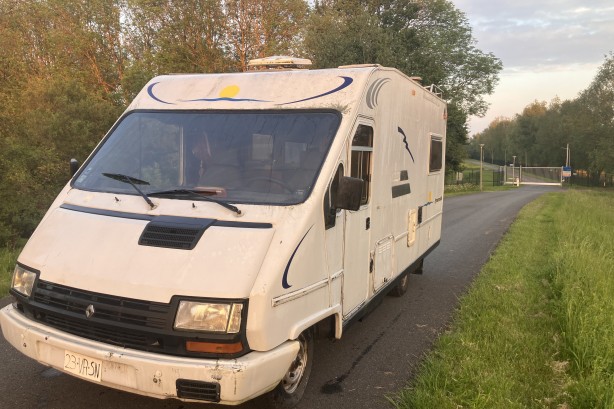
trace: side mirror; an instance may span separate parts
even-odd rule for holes
[[[333,207],[337,209],[343,209],[356,211],[359,210],[361,202],[363,186],[364,186],[364,180],[357,178],[342,176],[339,180],[337,191],[334,200]]]
[[[70,160],[70,170],[71,178],[75,175],[78,170],[80,166],[79,162],[75,159],[74,158]]]

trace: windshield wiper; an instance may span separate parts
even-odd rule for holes
[[[167,190],[155,192],[150,193],[149,196],[179,196],[183,195],[188,196],[197,200],[210,202],[215,203],[221,206],[234,212],[238,215],[242,214],[241,210],[235,206],[231,204],[221,201],[205,196],[200,195],[198,190],[184,189],[174,189],[172,190]]]
[[[151,209],[155,209],[155,205],[143,191],[137,187],[137,184],[144,185],[149,185],[149,182],[144,181],[127,175],[110,173],[102,173],[103,176],[125,183],[130,184],[144,199],[151,208]]]

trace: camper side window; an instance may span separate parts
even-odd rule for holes
[[[359,178],[364,181],[364,186],[361,201],[361,206],[367,204],[369,200],[371,175],[372,168],[371,164],[372,160],[373,144],[373,128],[366,125],[359,125],[353,138],[351,152],[351,172],[350,177]]]
[[[441,171],[442,167],[443,151],[443,145],[441,137],[436,136],[432,135],[431,138],[430,154],[429,167],[429,173]]]

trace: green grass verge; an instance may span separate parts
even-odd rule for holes
[[[605,193],[570,191],[544,196],[524,208],[493,256],[480,273],[469,292],[461,300],[458,312],[449,331],[441,336],[412,384],[390,400],[399,408],[614,408],[614,243],[611,237],[614,226],[614,195]]]
[[[18,255],[21,251],[21,247],[17,248],[0,248],[0,298],[8,295],[8,290],[9,290],[13,272]]]

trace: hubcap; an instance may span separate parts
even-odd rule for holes
[[[302,378],[309,358],[307,350],[306,340],[302,334],[298,339],[299,343],[299,350],[295,359],[291,365],[288,371],[282,380],[281,385],[288,394],[294,393],[298,387]]]

